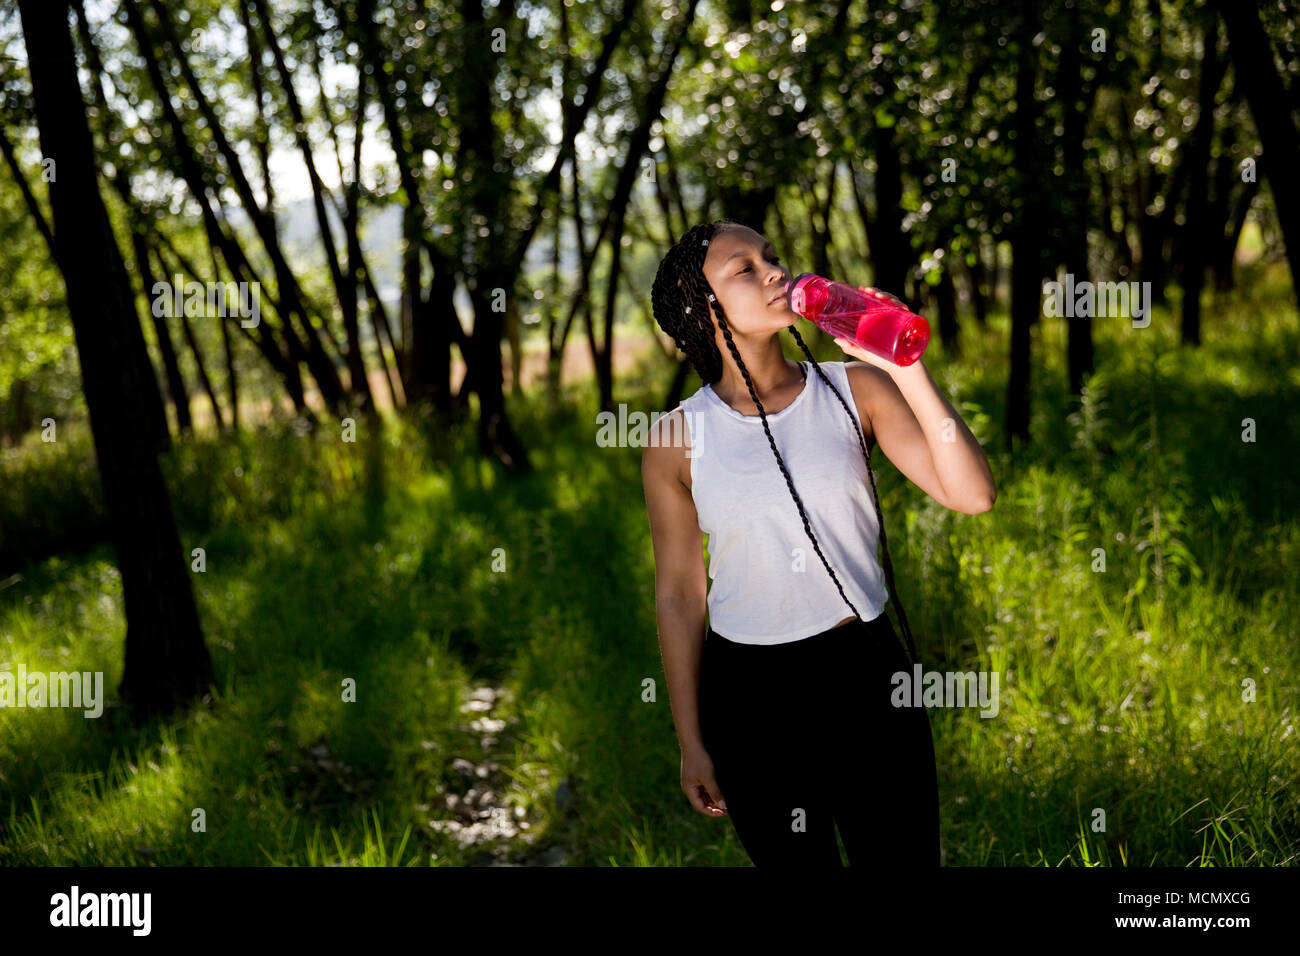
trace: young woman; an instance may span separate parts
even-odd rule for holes
[[[869,860],[884,866],[936,866],[940,861],[937,779],[930,725],[924,709],[891,706],[892,674],[912,668],[883,610],[891,594],[910,647],[911,634],[896,595],[868,450],[875,442],[907,478],[947,508],[971,514],[989,510],[997,492],[982,448],[919,362],[902,369],[838,338],[836,344],[863,363],[817,363],[799,335],[784,293],[790,276],[761,235],[733,219],[693,226],[661,261],[651,294],[655,318],[690,361],[706,385],[658,421],[643,455],[643,481],[654,550],[659,639],[681,753],[681,785],[696,812],[728,817],[755,865],[841,865],[836,828],[852,864]],[[777,332],[787,327],[808,360],[792,363],[782,353]],[[703,553],[703,533],[709,534],[707,579]],[[876,560],[877,540],[883,546],[884,568]]]

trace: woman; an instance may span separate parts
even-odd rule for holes
[[[755,865],[841,865],[836,828],[851,862],[931,866],[939,864],[938,794],[931,733],[925,709],[891,707],[892,674],[912,668],[883,610],[891,593],[910,647],[912,638],[896,594],[868,453],[876,441],[904,475],[947,508],[970,514],[988,511],[997,495],[987,461],[977,441],[919,363],[902,369],[838,338],[836,344],[863,363],[817,363],[799,335],[784,292],[791,278],[761,235],[732,219],[691,228],[661,261],[651,294],[655,318],[695,367],[705,386],[657,422],[641,466],[656,567],[656,606],[661,649],[681,752],[681,785],[697,813],[728,817]],[[783,356],[777,332],[787,327],[808,359],[794,364]],[[702,533],[708,533],[710,557],[706,580]],[[877,538],[883,547],[884,568],[875,560]]]

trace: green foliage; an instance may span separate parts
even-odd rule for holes
[[[512,423],[529,442],[538,473],[510,479],[475,457],[473,427],[438,434],[429,424],[393,418],[344,445],[333,427],[302,436],[286,420],[231,436],[185,438],[164,461],[186,554],[203,547],[208,569],[192,576],[220,687],[213,707],[134,728],[111,706],[93,733],[76,713],[0,709],[0,864],[463,865],[480,846],[528,850],[526,837],[459,844],[452,806],[466,760],[494,807],[585,863],[646,866],[745,862],[730,825],[692,814],[678,786],[678,756],[655,634],[652,554],[640,490],[639,451],[594,445],[594,404],[584,389],[551,404],[538,394],[512,399]],[[1077,403],[1064,386],[1065,323],[1036,326],[1031,444],[1014,458],[1001,452],[1007,316],[994,311],[986,331],[963,327],[963,362],[948,363],[938,344],[926,362],[989,453],[1001,493],[990,515],[950,513],[882,464],[881,491],[902,596],[927,661],[1003,675],[999,718],[949,711],[934,714],[948,863],[960,865],[1266,865],[1295,863],[1300,819],[1292,700],[1296,522],[1291,505],[1300,368],[1289,284],[1271,264],[1278,246],[1251,220],[1243,234],[1238,293],[1218,298],[1199,351],[1176,347],[1172,313],[1158,308],[1147,331],[1097,324],[1098,371]],[[839,36],[829,29],[832,6],[810,11],[799,51],[790,14],[732,9],[685,31],[680,67],[649,145],[672,203],[707,212],[707,200],[773,195],[777,224],[813,222],[781,251],[789,264],[820,251],[808,198],[821,205],[832,163],[849,163],[867,206],[875,202],[876,130],[894,130],[901,168],[902,239],[932,286],[946,263],[1000,237],[1021,202],[1048,203],[1046,248],[1059,244],[1065,180],[1058,130],[1072,104],[1053,94],[1072,35],[1065,17],[1046,22],[1034,56],[1044,189],[1024,191],[1013,138],[1018,22],[1006,4],[867,6]],[[0,425],[16,434],[47,415],[58,419],[58,443],[27,439],[0,457],[0,661],[103,671],[114,697],[126,631],[59,277],[7,172],[0,189]],[[387,160],[363,171],[365,211],[415,202],[422,231],[463,268],[504,247],[492,227],[524,220],[555,147],[537,98],[551,94],[559,8],[536,8],[509,24],[506,52],[477,65],[493,69],[489,134],[500,168],[461,169],[472,82],[459,7],[377,4],[375,72],[398,120],[366,138],[408,145],[420,196],[408,196]],[[1094,248],[1104,269],[1117,266],[1109,232],[1133,203],[1179,222],[1170,171],[1198,114],[1199,29],[1186,2],[1121,9],[1095,1],[1080,5],[1080,22],[1108,28],[1109,53],[1082,57],[1080,79],[1098,87],[1085,137]],[[127,30],[92,8],[114,108],[93,118],[98,158],[130,178],[144,214],[202,270],[210,264],[163,115]],[[251,105],[254,77],[229,4],[206,0],[176,7],[184,54],[257,182],[254,143],[293,148],[284,86],[268,67],[265,121]],[[641,5],[611,61],[586,135],[578,209],[598,220],[664,49],[683,11]],[[307,135],[328,156],[337,122],[342,166],[356,94],[345,78],[327,103],[314,95],[316,57],[331,76],[349,77],[369,39],[343,4],[275,3],[270,11],[307,109]],[[275,211],[303,288],[337,338],[341,331],[317,238],[280,192]],[[0,92],[22,161],[34,169],[25,73],[11,16],[0,20]],[[181,118],[259,274],[274,274],[195,109]],[[1224,98],[1212,158],[1241,196],[1235,166],[1258,147],[1244,101]],[[570,84],[594,62],[609,22],[569,7]],[[830,213],[833,254],[853,272],[864,248],[857,205],[841,194]],[[657,367],[618,380],[633,405],[653,408],[669,378]],[[255,397],[276,387],[264,364],[239,341],[240,385]],[[623,260],[627,277],[645,291],[658,257],[633,242]],[[397,279],[398,248],[366,246],[381,287]],[[497,733],[469,707],[474,689],[492,688]],[[589,300],[600,314],[609,249],[599,247]],[[1294,38],[1272,8],[1261,16],[1283,55]],[[205,354],[219,355],[218,327],[195,323]],[[169,54],[164,66],[178,101],[193,101]],[[627,240],[651,236],[645,216],[629,215]],[[1256,197],[1259,222],[1272,222],[1268,190]],[[357,680],[357,703],[339,700],[343,680]],[[1240,441],[1243,418],[1257,422],[1257,442]],[[107,187],[106,200],[121,230],[124,208]],[[190,829],[195,807],[207,812],[207,832]],[[938,176],[946,158],[956,159],[956,182]],[[647,677],[659,687],[654,704],[640,697]],[[558,286],[544,308],[566,314]],[[1297,56],[1280,56],[1294,88]],[[639,179],[634,206],[654,192]]]
[[[639,450],[595,446],[595,403],[585,388],[550,404],[541,393],[520,395],[511,409],[536,458],[538,474],[510,479],[476,461],[472,427],[429,444],[425,427],[393,419],[345,444],[331,428],[300,436],[285,421],[231,439],[183,441],[166,461],[185,548],[204,547],[208,571],[192,576],[222,693],[216,703],[159,725],[131,729],[110,705],[98,734],[72,713],[0,710],[0,860],[7,864],[465,865],[494,850],[527,855],[542,841],[563,847],[570,862],[610,865],[745,864],[731,826],[694,815],[679,789],[677,748],[655,635],[653,562],[640,487]],[[1000,494],[992,513],[970,516],[944,510],[882,461],[877,470],[900,590],[927,667],[1000,672],[1000,715],[932,710],[949,865],[1265,865],[1294,863],[1300,804],[1285,784],[1299,773],[1288,688],[1298,683],[1289,635],[1300,524],[1284,505],[1295,475],[1289,451],[1300,383],[1284,371],[1295,333],[1268,304],[1243,301],[1217,314],[1201,350],[1174,350],[1168,313],[1157,309],[1150,330],[1098,330],[1101,366],[1082,402],[1071,402],[1063,379],[1064,323],[1044,323],[1033,444],[1012,460],[999,451],[1002,384],[989,355],[1001,353],[1006,317],[997,313],[958,365],[933,354],[926,364],[989,451]],[[108,549],[32,563],[0,590],[0,660],[104,671],[110,689],[121,675],[121,591]],[[460,780],[457,759],[499,762],[488,789],[502,813],[531,824],[514,837],[482,837],[461,847],[443,803]],[[90,463],[87,441],[29,448],[18,473],[45,474],[51,514],[61,493],[80,496],[69,460]],[[464,702],[471,687],[500,687],[494,717],[505,721],[488,752]],[[667,381],[664,371],[639,371],[633,407],[650,408]],[[1259,419],[1259,442],[1240,442],[1243,412]],[[357,679],[358,702],[340,703],[343,678]],[[192,808],[207,810],[207,833],[190,831]],[[657,702],[642,702],[645,678],[658,683]],[[1256,682],[1257,701],[1243,701],[1244,679]],[[1106,811],[1106,831],[1092,830],[1097,808]],[[1106,550],[1105,572],[1093,570],[1097,547]]]
[[[0,176],[0,291],[0,444],[36,425],[47,416],[84,412],[72,325],[67,321],[62,277],[51,261],[45,241],[32,225],[29,212],[7,169]],[[39,182],[40,166],[33,167]]]

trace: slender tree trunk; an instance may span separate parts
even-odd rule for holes
[[[1016,165],[1024,185],[1012,229],[1013,267],[1011,297],[1011,343],[1006,415],[1006,439],[1008,450],[1013,449],[1017,440],[1027,442],[1029,438],[1031,327],[1040,310],[1042,269],[1040,260],[1042,191],[1040,187],[1038,151],[1035,147],[1038,108],[1034,93],[1037,79],[1037,51],[1031,42],[1037,28],[1038,0],[1032,0],[1025,4],[1016,40],[1017,48],[1015,142]]]
[[[940,337],[946,354],[956,357],[961,354],[957,310],[956,294],[952,273],[951,250],[949,249],[940,266],[940,281],[935,291]]]
[[[1237,76],[1259,133],[1264,152],[1258,168],[1268,178],[1285,246],[1295,295],[1300,299],[1300,187],[1295,178],[1296,159],[1300,156],[1300,138],[1287,105],[1292,102],[1275,68],[1272,47],[1260,21],[1257,6],[1232,0],[1215,0],[1215,6],[1227,27],[1230,52]]]
[[[233,351],[233,343],[230,337],[227,323],[223,321],[220,325],[227,378],[227,393],[231,414],[231,430],[237,433],[240,427],[238,383]]]
[[[252,334],[234,316],[227,316],[223,325],[235,321],[241,333],[253,343],[280,377],[297,414],[311,415],[306,402],[297,358],[285,358],[264,315],[257,327],[257,335]],[[214,276],[220,274],[216,267],[215,255],[218,248],[232,275],[238,276],[237,264],[247,265],[238,246],[226,240],[214,217],[213,221],[217,237],[215,247],[213,233],[209,231],[209,251],[213,258]],[[160,244],[155,250],[161,267],[166,268],[166,260],[162,253],[163,247],[180,265],[182,270],[190,275],[198,275],[194,265],[159,231],[156,236]],[[292,343],[295,339],[291,328],[285,327],[286,339]],[[301,355],[299,351],[291,355]]]
[[[689,229],[692,223],[704,219],[703,213],[694,219],[690,217],[685,206],[684,197],[677,166],[673,158],[671,148],[665,139],[664,151],[668,164],[668,181],[671,187],[670,191],[678,210],[680,218],[683,224],[683,233]]]
[[[1141,281],[1150,283],[1150,306],[1163,305],[1167,300],[1166,286],[1168,277],[1166,251],[1172,205],[1177,202],[1179,191],[1176,186],[1165,191],[1166,201],[1160,212],[1154,214],[1149,211],[1168,179],[1160,166],[1143,161],[1139,166],[1139,188],[1143,187],[1138,208],[1140,215],[1139,221],[1140,273]],[[1150,43],[1151,57],[1148,68],[1149,75],[1160,78],[1161,84],[1153,84],[1148,100],[1149,109],[1161,117],[1165,111],[1159,100],[1164,81],[1163,34],[1161,12],[1161,0],[1147,0],[1148,14],[1152,27]],[[1173,160],[1181,166],[1181,151]]]
[[[647,150],[653,126],[660,116],[667,91],[681,47],[681,41],[694,19],[698,0],[690,0],[683,24],[676,33],[677,38],[665,53],[646,97],[645,110],[628,140],[627,153],[617,178],[610,206],[612,217],[609,239],[611,255],[606,292],[604,323],[604,346],[597,356],[597,375],[600,391],[600,409],[612,411],[614,322],[617,298],[617,281],[622,259],[622,239],[627,211],[640,166],[640,160]],[[747,214],[760,214],[756,204]]]
[[[4,407],[0,409],[0,437],[6,446],[17,444],[33,423],[27,396],[30,387],[25,379],[19,379],[13,383],[9,393],[8,401]]]
[[[187,434],[192,433],[192,422],[189,405],[189,398],[164,315],[160,315],[151,307],[156,280],[148,259],[148,250],[142,231],[133,230],[132,242],[137,271],[142,285],[145,302],[152,318],[158,348],[163,360],[169,394],[173,407],[179,432]]]
[[[1087,91],[1083,89],[1081,46],[1085,32],[1081,28],[1077,2],[1068,9],[1066,35],[1061,39],[1062,52],[1056,85],[1065,114],[1063,126],[1062,153],[1064,176],[1064,230],[1062,250],[1067,273],[1074,274],[1076,282],[1090,280],[1087,227],[1090,220],[1088,205],[1088,177],[1085,168],[1084,137],[1096,87],[1094,82]],[[1080,396],[1085,378],[1094,370],[1092,317],[1067,317],[1067,363],[1069,386],[1072,394]]]
[[[547,341],[547,362],[546,393],[553,408],[558,401],[562,375],[562,353],[556,347],[556,331],[560,311],[561,295],[561,249],[564,212],[564,198],[562,186],[554,192],[554,201],[550,295],[546,305],[545,330]],[[662,187],[656,190],[662,196]],[[657,185],[661,187],[661,181],[657,178]]]
[[[362,261],[362,277],[366,294],[368,314],[374,329],[379,350],[383,355],[383,344],[379,337],[381,332],[391,348],[393,355],[392,365],[393,373],[402,387],[402,399],[399,404],[392,376],[389,380],[390,393],[393,399],[394,408],[404,407],[409,400],[406,393],[406,383],[402,375],[403,353],[398,343],[394,340],[386,308],[380,298],[367,265]]]
[[[129,181],[121,171],[116,170],[104,176],[122,198],[130,225],[132,249],[145,300],[149,307],[159,351],[163,361],[168,392],[173,404],[179,430],[188,433],[192,431],[192,421],[188,401],[188,394],[181,374],[165,316],[156,315],[152,309],[153,291],[156,282],[148,260],[148,232],[149,218],[143,215],[131,192]],[[113,115],[98,79],[105,71],[80,0],[75,0],[72,6],[91,72],[98,78],[92,85],[94,104],[107,126],[112,122]]]
[[[667,243],[670,247],[676,243],[676,237],[684,232],[685,226],[681,230],[675,229],[673,221],[673,208],[664,185],[665,175],[661,173],[658,164],[656,164],[654,182],[656,200],[663,218],[663,223],[666,234]]]
[[[872,229],[868,233],[876,274],[876,287],[895,295],[903,294],[906,277],[911,265],[910,242],[902,227],[903,218],[902,199],[903,186],[901,157],[895,136],[896,126],[887,128],[873,127],[872,136],[877,164],[876,181],[876,213]]]
[[[275,199],[274,188],[269,165],[269,125],[266,118],[266,111],[269,101],[263,77],[264,69],[264,57],[260,40],[252,22],[248,3],[240,2],[237,7],[248,47],[249,71],[256,107],[256,131],[253,137],[254,145],[258,157],[265,199],[265,207],[268,217],[273,217]]]
[[[260,17],[267,47],[280,78],[295,136],[308,176],[318,231],[337,300],[340,304],[347,343],[346,362],[349,369],[349,388],[361,401],[363,408],[373,408],[373,401],[361,354],[358,325],[355,274],[346,279],[338,254],[326,206],[326,190],[317,170],[312,145],[308,140],[306,119],[290,73],[271,23],[269,8],[255,0],[243,0],[255,9]],[[358,150],[363,124],[358,124]],[[349,203],[355,203],[355,192],[350,192]],[[354,207],[349,206],[349,216],[355,212]],[[349,228],[346,220],[343,228]]]
[[[1120,278],[1127,281],[1133,274],[1135,265],[1127,236],[1128,224],[1127,206],[1123,194],[1113,190],[1111,180],[1099,163],[1096,168],[1101,199],[1099,215],[1114,256],[1116,271]],[[1112,215],[1117,208],[1120,212],[1121,226],[1115,227]]]
[[[988,273],[984,258],[982,237],[976,236],[974,243],[974,261],[967,269],[972,306],[977,323],[980,328],[987,328],[989,290],[987,289]]]
[[[194,696],[207,693],[214,679],[204,640],[169,496],[158,460],[156,434],[136,426],[150,406],[149,391],[157,400],[157,389],[138,357],[139,322],[124,263],[98,190],[92,140],[87,122],[69,28],[67,0],[20,0],[19,4],[43,155],[56,163],[57,179],[49,184],[58,267],[64,274],[108,520],[121,574],[127,625],[124,674],[119,691],[135,718],[168,713]]]
[[[317,383],[325,407],[334,413],[344,409],[343,387],[333,358],[325,351],[320,332],[312,322],[303,292],[283,253],[273,222],[257,202],[238,155],[228,141],[222,126],[189,63],[166,5],[159,0],[149,0],[166,43],[171,47],[174,58],[229,172],[229,179],[260,239],[273,268],[286,330],[296,316],[303,335],[305,350],[303,358]],[[135,0],[123,0],[123,8],[134,22],[142,53],[151,47]],[[159,88],[160,96],[169,97],[166,86]]]
[[[1211,145],[1214,133],[1215,100],[1223,77],[1223,67],[1217,55],[1218,17],[1210,10],[1205,16],[1199,95],[1200,111],[1189,149],[1189,185],[1184,232],[1186,240],[1180,244],[1183,254],[1182,276],[1183,292],[1181,338],[1184,344],[1197,345],[1201,340],[1201,296],[1207,262],[1207,223],[1210,217],[1207,198]]]
[[[364,60],[373,66],[376,96],[382,107],[405,200],[403,212],[403,295],[402,318],[403,336],[399,365],[407,407],[429,400],[436,414],[445,420],[454,415],[474,382],[476,357],[460,327],[453,301],[456,279],[452,264],[423,233],[424,210],[414,169],[412,149],[408,146],[394,92],[384,79],[383,68],[388,58],[381,49],[372,0],[360,0],[357,10]],[[451,388],[451,342],[459,343],[466,370],[460,396],[454,395]],[[433,268],[433,280],[427,296],[423,288],[420,260],[422,250]]]
[[[0,151],[4,156],[11,173],[38,230],[44,239],[52,257],[55,252],[54,236],[51,228],[40,205],[36,199],[25,174],[16,157],[13,146],[4,129],[4,124],[0,122]]]
[[[676,407],[681,402],[687,381],[693,370],[688,360],[677,361],[673,378],[661,407],[666,410],[670,410]]]
[[[1228,225],[1227,234],[1219,247],[1216,273],[1220,290],[1229,291],[1235,288],[1235,254],[1245,222],[1260,185],[1257,178],[1246,183],[1236,200]]]
[[[123,8],[170,131],[183,178],[192,196],[199,206],[210,245],[219,249],[232,275],[242,281],[261,282],[246,255],[216,216],[208,197],[209,188],[196,152],[175,109],[148,31],[134,0],[125,0]],[[284,355],[275,335],[276,331],[264,315],[254,335],[241,326],[241,332],[249,337],[280,376],[297,412],[311,416],[311,412],[306,404],[298,363],[306,353],[290,322],[284,318],[280,303],[275,303],[275,310],[285,322],[279,330],[288,345],[288,357]],[[160,237],[177,259],[188,266],[184,257],[159,233]]]
[[[210,402],[215,425],[219,431],[224,428],[223,418],[215,390],[207,373],[203,355],[183,307],[177,317],[181,325],[184,338],[192,354],[200,383]],[[160,253],[157,253],[160,268],[166,270],[166,264]],[[223,327],[230,319],[226,317],[218,317],[218,321]],[[214,274],[214,281],[219,281],[219,274]]]
[[[473,168],[481,172],[469,186],[468,206],[493,233],[475,247],[478,261],[467,269],[467,286],[473,308],[474,324],[469,344],[472,388],[479,400],[480,415],[478,433],[480,454],[500,461],[508,471],[518,473],[532,471],[527,454],[507,415],[503,385],[501,342],[503,329],[502,314],[496,310],[495,290],[500,289],[508,296],[515,294],[515,264],[503,261],[502,247],[510,241],[504,210],[508,209],[513,188],[499,168],[499,132],[492,123],[493,105],[492,79],[495,69],[482,5],[476,0],[461,0],[464,39],[456,95],[461,108],[462,124],[456,168]]]
[[[1235,165],[1231,158],[1235,146],[1236,136],[1234,115],[1230,112],[1228,122],[1216,127],[1218,135],[1218,151],[1214,161],[1213,184],[1213,195],[1208,208],[1208,217],[1204,227],[1202,239],[1207,245],[1207,263],[1215,272],[1215,289],[1222,290],[1220,270],[1220,256],[1230,222],[1231,210],[1231,199],[1235,177]],[[1239,93],[1234,86],[1227,98],[1227,102],[1232,105]]]
[[[366,83],[363,73],[359,72],[357,106],[354,119],[354,145],[350,180],[346,186],[343,226],[346,242],[347,264],[340,278],[340,292],[343,320],[348,342],[348,365],[352,392],[361,396],[363,408],[374,409],[374,399],[366,375],[359,331],[359,279],[365,267],[359,235],[361,166],[361,155],[366,105]],[[381,369],[385,366],[382,344],[376,328],[375,341]],[[394,391],[394,409],[398,405]],[[325,93],[322,85],[321,96],[324,101]]]

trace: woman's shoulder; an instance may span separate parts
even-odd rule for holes
[[[859,360],[851,360],[834,363],[840,367],[845,375],[850,381],[868,383],[879,380],[881,376],[888,378],[888,373],[878,367]]]
[[[851,372],[854,366],[870,367],[864,363],[856,361],[840,361],[821,361],[817,364],[827,372],[833,381],[842,382],[850,381],[858,374]]]
[[[826,361],[818,360],[817,365],[824,369],[842,370],[847,368],[852,363],[848,363],[842,360],[836,361]]]
[[[667,412],[654,414],[647,435],[647,444],[643,454],[643,458],[658,458],[674,462],[690,458],[691,439],[690,422],[692,416],[688,398]],[[666,449],[661,452],[651,449]]]

